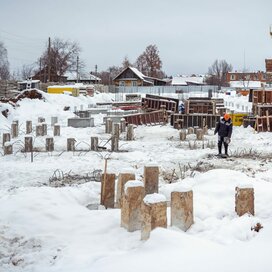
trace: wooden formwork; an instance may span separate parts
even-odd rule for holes
[[[146,94],[146,98],[157,99],[165,100],[174,102],[176,103],[175,105],[175,109],[171,109],[171,111],[173,111],[177,113],[179,112],[179,99],[175,98],[162,96],[150,94]]]
[[[146,110],[159,110],[163,107],[162,106],[168,111],[176,112],[176,102],[174,101],[170,101],[163,99],[159,99],[151,98],[145,97],[147,98],[142,98],[142,107]]]
[[[255,128],[256,121],[256,117],[245,117],[247,118],[243,118],[243,127],[245,128],[249,126],[252,126],[250,127]]]
[[[253,104],[253,114],[255,115],[262,116],[266,116],[268,111],[268,115],[272,115],[272,104]]]
[[[167,119],[166,112],[162,110],[160,111],[156,111],[145,113],[133,114],[124,116],[124,120],[125,119],[127,124],[142,125],[158,125],[167,122]]]
[[[253,93],[253,104],[272,104],[272,90],[254,90]]]
[[[208,114],[215,115],[216,113],[216,104],[214,101],[206,99],[197,100],[193,99],[188,99],[185,103],[185,113],[188,114],[197,114],[199,113],[204,114]]]
[[[271,132],[272,130],[272,116],[263,116],[259,117],[256,117],[256,121],[255,128],[258,132]]]
[[[206,114],[175,114],[171,115],[171,125],[175,127],[185,128],[198,126],[198,127],[202,128],[206,126],[209,128],[213,128],[216,127],[216,123],[220,121],[220,115]],[[179,126],[176,126],[177,122]]]

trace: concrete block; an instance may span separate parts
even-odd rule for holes
[[[69,118],[68,121],[68,126],[70,127],[79,128],[94,127],[94,118]]]
[[[124,195],[122,199],[121,218],[121,227],[127,228],[126,229],[130,232],[132,232],[137,230],[141,230],[141,207],[144,195],[144,187],[142,182],[134,180],[130,180],[132,181],[128,181],[125,185]]]
[[[175,226],[179,228],[184,231],[187,231],[191,226],[194,222],[193,217],[193,192],[194,191],[190,190],[189,191],[179,192],[172,192],[171,195],[171,226]]]

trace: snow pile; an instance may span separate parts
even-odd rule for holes
[[[42,272],[75,271],[86,272],[119,271],[145,272],[154,271],[187,271],[258,271],[271,272],[272,230],[272,160],[271,133],[254,133],[253,128],[234,127],[230,151],[233,156],[225,160],[209,156],[218,153],[216,148],[190,149],[188,142],[195,139],[193,134],[186,142],[180,142],[178,132],[169,125],[161,126],[138,126],[135,130],[135,141],[125,141],[125,134],[120,135],[120,150],[125,152],[113,152],[103,151],[99,153],[90,151],[90,137],[99,136],[99,143],[109,149],[109,134],[104,133],[103,114],[94,114],[95,127],[78,129],[67,127],[67,118],[74,116],[74,108],[83,105],[84,109],[101,101],[111,101],[114,97],[108,94],[98,94],[93,97],[72,97],[64,95],[46,95],[46,101],[24,99],[19,102],[19,108],[12,109],[8,119],[0,119],[0,138],[14,119],[19,119],[20,135],[13,142],[14,155],[0,156],[1,181],[0,186],[0,271],[37,271]],[[125,187],[140,186],[145,165],[160,166],[159,187],[159,194],[147,195],[144,200],[148,203],[156,203],[162,201],[170,201],[171,192],[193,190],[194,204],[194,224],[186,233],[171,226],[170,207],[167,211],[169,228],[152,230],[150,239],[145,242],[140,240],[140,231],[131,233],[120,227],[120,209],[91,210],[86,207],[100,204],[101,182],[90,181],[82,184],[74,182],[71,186],[54,188],[50,187],[49,180],[57,168],[66,173],[90,176],[94,170],[103,170],[105,165],[105,158],[109,158],[107,162],[107,172],[116,174],[124,172],[135,173],[136,181],[129,181]],[[44,117],[49,125],[52,116],[57,116],[61,129],[61,136],[55,137],[55,152],[35,152],[33,164],[29,155],[21,152],[26,120],[32,120],[35,127],[38,117]],[[245,215],[239,218],[235,212],[235,189],[237,187],[253,187],[255,196],[255,216]],[[35,137],[34,146],[44,151],[45,138],[54,134],[52,128],[48,125],[48,136]],[[65,152],[68,137],[76,137],[76,152]],[[176,182],[166,180],[161,173],[177,174]],[[205,137],[205,141],[218,141],[211,129]],[[264,227],[259,232],[252,230],[258,222]],[[64,106],[69,106],[70,110],[64,111]]]
[[[145,196],[143,200],[145,202],[143,203],[149,204],[153,204],[157,203],[164,202],[166,201],[166,197],[164,195],[155,193],[153,194],[149,194]]]

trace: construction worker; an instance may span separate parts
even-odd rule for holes
[[[225,154],[225,156],[229,156],[228,153],[228,146],[231,140],[232,130],[233,124],[232,126],[232,121],[229,114],[227,113],[224,114],[224,115],[217,124],[215,129],[214,134],[218,133],[218,156],[222,156],[222,144],[224,144]]]

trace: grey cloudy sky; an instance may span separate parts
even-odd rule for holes
[[[265,70],[265,58],[272,57],[272,40],[269,34],[269,27],[272,23],[272,0],[224,0],[170,0],[166,1],[158,0],[62,0],[0,0],[0,40],[5,42],[12,70],[19,68],[24,64],[30,64],[37,60],[45,47],[48,37],[58,37],[77,41],[82,49],[81,58],[85,60],[87,71],[93,71],[96,63],[99,71],[114,65],[120,65],[126,55],[132,63],[143,52],[147,45],[155,43],[158,47],[163,64],[163,70],[169,75],[199,73],[205,73],[215,59],[225,59],[232,64],[235,70],[243,69],[245,58],[246,68],[252,70]]]

